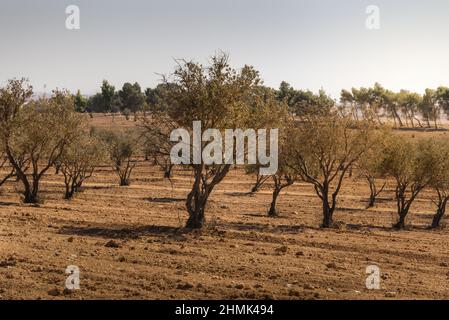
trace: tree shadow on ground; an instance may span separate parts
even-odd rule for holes
[[[229,222],[225,223],[221,223],[221,227],[228,228],[233,230],[242,231],[255,231],[260,232],[281,233],[285,233],[296,234],[302,231],[307,228],[309,228],[302,225],[275,225],[256,223]]]
[[[21,205],[20,203],[12,202],[8,202],[0,201],[0,207],[5,206],[16,206],[20,207]]]
[[[249,197],[255,196],[256,193],[252,192],[224,192],[224,195],[229,196],[235,197],[246,196],[251,196]]]
[[[112,185],[113,184],[109,185],[101,185],[103,186],[97,185],[89,185],[83,186],[83,189],[86,190],[107,190],[116,187],[116,185]]]
[[[182,234],[186,232],[181,228],[169,226],[141,226],[126,227],[120,226],[98,226],[94,227],[88,226],[63,226],[57,233],[65,235],[72,235],[92,237],[97,237],[111,239],[136,239],[142,236],[157,236],[162,237],[173,236],[175,241],[178,237],[181,242],[185,238]]]
[[[449,130],[445,128],[436,128],[420,127],[416,127],[412,128],[408,127],[402,127],[400,128],[395,128],[394,130],[402,131],[406,131],[425,132],[444,132]]]
[[[384,226],[369,224],[361,224],[349,223],[351,224],[346,224],[346,229],[349,230],[364,230],[368,229],[372,230],[389,231],[387,232],[394,231],[398,230],[394,228],[393,225],[389,226]]]
[[[183,198],[181,198],[165,197],[157,198],[153,198],[151,197],[146,199],[150,202],[161,203],[181,202],[183,202],[187,200]]]

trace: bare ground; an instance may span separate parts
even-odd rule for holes
[[[49,172],[43,184],[44,205],[22,205],[16,189],[20,186],[11,180],[3,189],[0,198],[0,299],[284,299],[427,299],[449,299],[449,229],[427,230],[434,210],[431,200],[432,193],[427,191],[415,202],[407,222],[410,227],[404,231],[394,231],[391,226],[395,220],[395,207],[391,182],[375,208],[366,210],[368,189],[363,180],[347,179],[334,218],[341,223],[338,229],[324,230],[319,228],[321,206],[310,185],[299,183],[285,190],[279,199],[280,218],[265,217],[271,198],[269,184],[257,194],[248,194],[253,178],[236,169],[213,191],[207,212],[208,228],[197,232],[187,232],[182,228],[187,217],[184,201],[192,181],[190,172],[178,169],[175,173],[172,186],[156,168],[142,161],[135,170],[133,184],[129,187],[119,187],[117,178],[109,167],[100,168],[85,186],[85,190],[70,201],[63,200],[62,177]],[[66,278],[65,269],[70,265],[79,266],[81,279],[81,290],[63,292]],[[365,286],[367,265],[378,265],[381,272],[381,290],[368,290]],[[105,246],[111,239],[118,247]]]

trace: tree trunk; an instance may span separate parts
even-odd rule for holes
[[[129,178],[128,180],[126,177],[120,177],[120,186],[129,186],[130,184]]]
[[[328,201],[327,200],[323,200],[323,219],[322,228],[331,228],[333,225],[333,210],[329,205]]]
[[[172,176],[173,164],[168,164],[170,165],[165,166],[163,170],[164,170],[164,178],[167,179],[171,179]]]
[[[200,194],[200,189],[196,190],[192,190],[193,196],[189,195],[187,199],[187,206],[189,214],[189,217],[186,224],[186,228],[195,229],[200,229],[204,226],[206,221],[205,218],[205,208],[207,200],[207,196]]]
[[[273,217],[277,216],[278,214],[276,208],[276,202],[280,192],[280,190],[279,188],[275,188],[272,195],[272,200],[269,211],[268,212],[268,216]]]
[[[260,187],[260,186],[257,181],[256,182],[251,189],[251,193],[255,193],[259,191]]]
[[[77,185],[75,180],[71,179],[70,179],[68,183],[66,185],[65,199],[69,200],[70,199],[72,198],[77,190]]]
[[[375,183],[375,178],[372,176],[367,175],[366,178],[368,182],[370,189],[370,195],[369,202],[367,208],[369,208],[374,207],[377,197],[383,190],[386,184],[385,182],[382,187],[378,190],[377,191],[377,187]]]
[[[66,189],[65,198],[67,200],[71,199],[72,198],[74,194],[74,190],[68,189]]]
[[[444,210],[443,213],[440,208],[439,208],[435,214],[432,221],[431,228],[436,228],[440,227],[440,222],[444,214]]]
[[[370,208],[374,207],[376,199],[375,193],[374,195],[373,192],[371,192],[369,201],[368,206],[368,208]]]
[[[411,192],[410,196],[408,200],[406,198],[406,193],[407,185],[398,185],[395,192],[397,204],[397,211],[399,218],[398,222],[392,226],[397,229],[404,229],[405,225],[405,219],[408,213],[413,202],[421,191],[422,191],[425,185],[415,185],[411,186]]]
[[[186,228],[195,229],[201,229],[205,224],[205,208],[208,197],[209,191],[207,186],[201,186],[202,175],[201,174],[201,169],[196,168],[199,170],[195,172],[195,180],[191,191],[188,195],[186,201],[186,207],[189,214],[189,217],[186,224]]]
[[[207,169],[206,165],[201,164],[199,165],[194,165],[194,182],[191,190],[186,199],[186,207],[189,214],[189,218],[186,224],[186,227],[192,229],[201,229],[205,224],[205,211],[208,198],[216,185],[222,181],[231,168],[231,164],[227,164],[217,167],[212,171]],[[207,176],[213,176],[209,182]]]
[[[24,203],[32,203],[34,204],[39,203],[41,202],[39,196],[38,197],[39,185],[38,180],[34,180],[32,184],[32,188],[28,183],[26,184],[24,184],[25,189],[23,193],[24,197]]]
[[[251,193],[255,193],[258,192],[267,179],[267,177],[262,176],[258,171],[256,178],[255,184],[253,186],[251,190]]]
[[[440,222],[445,213],[447,201],[449,200],[449,197],[445,197],[447,198],[441,199],[439,201],[437,210],[434,216],[432,221],[431,228],[436,228],[440,227]]]
[[[193,214],[189,214],[189,218],[186,224],[186,228],[195,229],[200,229],[204,226],[206,221],[205,220],[204,208],[196,210]]]
[[[394,228],[400,230],[404,229],[405,225],[405,220],[407,213],[408,212],[404,210],[406,209],[403,209],[404,211],[399,214],[399,218],[398,222],[394,225]]]

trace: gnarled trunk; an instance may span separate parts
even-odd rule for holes
[[[399,219],[397,223],[392,226],[399,230],[404,229],[405,225],[405,220],[408,213],[410,209],[411,205],[420,192],[426,185],[424,184],[412,184],[410,187],[410,195],[409,199],[406,199],[406,191],[408,187],[408,183],[404,184],[402,183],[397,185],[395,193],[396,195],[397,207],[397,211]]]
[[[325,228],[331,228],[333,225],[333,216],[334,208],[331,207],[328,202],[327,199],[325,200],[323,200],[323,218],[322,227]]]
[[[31,187],[27,180],[25,184],[24,180],[21,181],[24,182],[24,193],[23,191],[24,198],[23,202],[26,203],[32,203],[34,204],[42,202],[38,195],[39,191],[39,181],[36,177],[33,181]]]
[[[407,211],[401,212],[399,215],[399,219],[397,223],[392,226],[396,229],[401,230],[405,228],[405,219],[408,212],[408,209]]]
[[[377,190],[377,187],[375,183],[375,178],[372,176],[366,176],[370,189],[370,193],[369,202],[367,208],[369,208],[374,207],[377,197],[383,190],[386,184],[385,182],[379,190]]]
[[[192,188],[192,189],[187,198],[186,205],[189,215],[186,225],[187,228],[194,229],[198,229],[202,228],[205,224],[206,220],[205,219],[205,209],[208,197],[209,194],[207,190],[200,190],[199,183]]]
[[[276,209],[276,202],[280,192],[280,188],[276,188],[273,190],[272,199],[272,200],[269,211],[268,212],[268,216],[272,217],[277,216],[278,216],[278,213]]]
[[[258,170],[255,183],[254,184],[251,190],[251,193],[255,193],[259,191],[262,186],[267,180],[270,177],[268,176],[264,176],[260,174],[259,170]]]
[[[432,221],[431,228],[436,228],[440,227],[440,223],[445,213],[446,209],[447,202],[449,201],[449,196],[445,195],[445,197],[438,189],[437,193],[438,191],[439,200],[437,206],[437,210],[434,216]]]
[[[441,208],[438,208],[434,216],[432,221],[431,228],[436,228],[440,227],[440,223],[442,218],[443,217],[445,212],[445,208],[439,209]]]
[[[213,169],[209,169],[203,164],[194,165],[194,182],[191,190],[186,199],[186,207],[189,214],[189,217],[186,224],[186,228],[195,229],[199,229],[203,227],[206,221],[205,216],[205,211],[208,198],[215,186],[220,183],[229,171],[231,165],[225,164],[219,166]],[[210,180],[207,179],[208,176]]]

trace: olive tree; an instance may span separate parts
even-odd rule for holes
[[[379,130],[373,133],[373,137],[371,145],[367,149],[356,164],[356,166],[359,170],[360,176],[366,180],[369,186],[370,194],[367,208],[370,208],[374,206],[377,198],[384,189],[386,185],[386,182],[383,176],[381,166],[382,164],[387,141],[391,138],[390,132],[385,130]]]
[[[173,75],[173,85],[169,93],[170,99],[167,109],[168,115],[181,128],[191,128],[194,121],[200,121],[202,131],[213,133],[211,137],[203,136],[201,141],[194,141],[194,154],[197,149],[202,150],[202,154],[215,154],[210,157],[214,161],[204,161],[204,156],[192,162],[188,161],[193,170],[194,179],[191,190],[187,196],[186,205],[189,217],[185,227],[192,228],[201,228],[205,223],[205,212],[207,202],[213,190],[226,176],[233,164],[229,161],[223,161],[223,153],[215,152],[213,147],[221,142],[219,134],[226,129],[233,130],[239,129],[243,132],[261,128],[259,120],[267,118],[262,116],[258,118],[262,110],[272,109],[272,113],[276,113],[276,99],[274,99],[274,92],[261,88],[261,81],[257,72],[252,66],[245,66],[239,70],[233,69],[228,62],[228,56],[224,54],[217,54],[211,58],[211,64],[206,67],[198,63],[187,61],[180,61]],[[184,157],[191,159],[190,153]],[[184,144],[190,146],[190,140]]]
[[[144,115],[141,125],[143,131],[142,138],[143,150],[146,158],[153,160],[155,164],[161,168],[164,174],[164,178],[171,180],[172,176],[172,172],[174,165],[171,161],[170,152],[175,143],[170,140],[170,133],[177,128],[176,123],[163,111],[155,111],[150,115]]]
[[[270,179],[270,175],[262,175],[260,172],[261,165],[259,164],[249,164],[245,166],[245,173],[251,175],[255,175],[255,181],[251,188],[251,193],[255,193],[259,191],[264,184]]]
[[[8,172],[0,178],[0,186],[6,182],[10,178],[15,175],[15,166],[10,164],[11,156],[11,151],[9,146],[13,137],[14,131],[19,118],[19,113],[24,106],[28,103],[33,93],[32,88],[26,79],[10,79],[6,86],[0,89],[0,170],[5,170]],[[15,162],[17,167],[25,168],[27,163],[26,159],[22,158],[21,159],[17,158]]]
[[[13,125],[8,134],[5,144],[5,151],[11,164],[14,168],[17,178],[23,183],[23,202],[28,203],[40,203],[39,192],[40,182],[45,173],[59,160],[66,147],[82,132],[83,117],[75,112],[73,96],[65,91],[55,91],[50,99],[45,97],[31,101],[17,111],[14,117]],[[25,167],[24,163],[29,163]]]
[[[278,216],[278,212],[276,208],[276,204],[279,196],[282,190],[294,184],[297,179],[297,176],[294,171],[288,165],[288,158],[290,155],[287,149],[289,146],[286,140],[288,138],[284,135],[289,131],[285,130],[292,124],[292,120],[284,123],[281,129],[281,133],[279,139],[279,144],[278,169],[276,173],[270,176],[273,180],[272,195],[272,200],[268,212],[268,216],[273,217]]]
[[[437,196],[437,200],[432,200],[436,207],[436,211],[432,219],[431,228],[436,228],[440,227],[440,223],[445,213],[447,203],[449,200],[449,143],[444,140],[432,140],[427,143],[432,157],[434,166],[433,166],[430,179],[429,187],[433,189]]]
[[[79,138],[72,142],[64,152],[60,160],[60,169],[64,177],[65,191],[65,199],[71,199],[75,193],[79,191],[84,181],[91,177],[96,167],[102,164],[106,158],[106,150],[104,144],[94,137],[86,136],[80,136]]]
[[[109,158],[112,164],[112,168],[119,178],[119,186],[129,186],[131,183],[131,174],[137,163],[136,155],[137,157],[139,138],[133,130],[119,131],[117,132],[109,130],[104,130],[97,133],[99,137],[103,140],[107,148]]]
[[[289,168],[305,182],[313,185],[315,192],[322,202],[322,227],[327,228],[333,226],[333,216],[337,203],[337,198],[349,168],[358,161],[370,145],[370,135],[372,131],[367,122],[360,122],[357,126],[347,118],[343,118],[337,115],[332,114],[327,116],[311,117],[306,121],[298,124],[291,132],[288,138],[289,145],[287,149],[290,154],[287,159]]]
[[[278,216],[278,212],[276,208],[277,199],[280,193],[283,189],[288,187],[292,185],[295,181],[295,175],[285,166],[281,166],[276,174],[272,175],[273,185],[272,200],[268,212],[268,216],[273,217]]]
[[[381,166],[383,173],[388,175],[394,178],[396,184],[395,193],[397,207],[398,221],[394,224],[394,228],[401,229],[405,228],[405,220],[412,204],[421,191],[430,184],[434,175],[434,171],[438,164],[438,158],[430,141],[422,141],[416,142],[401,136],[397,136],[390,140],[384,152],[385,154]]]

